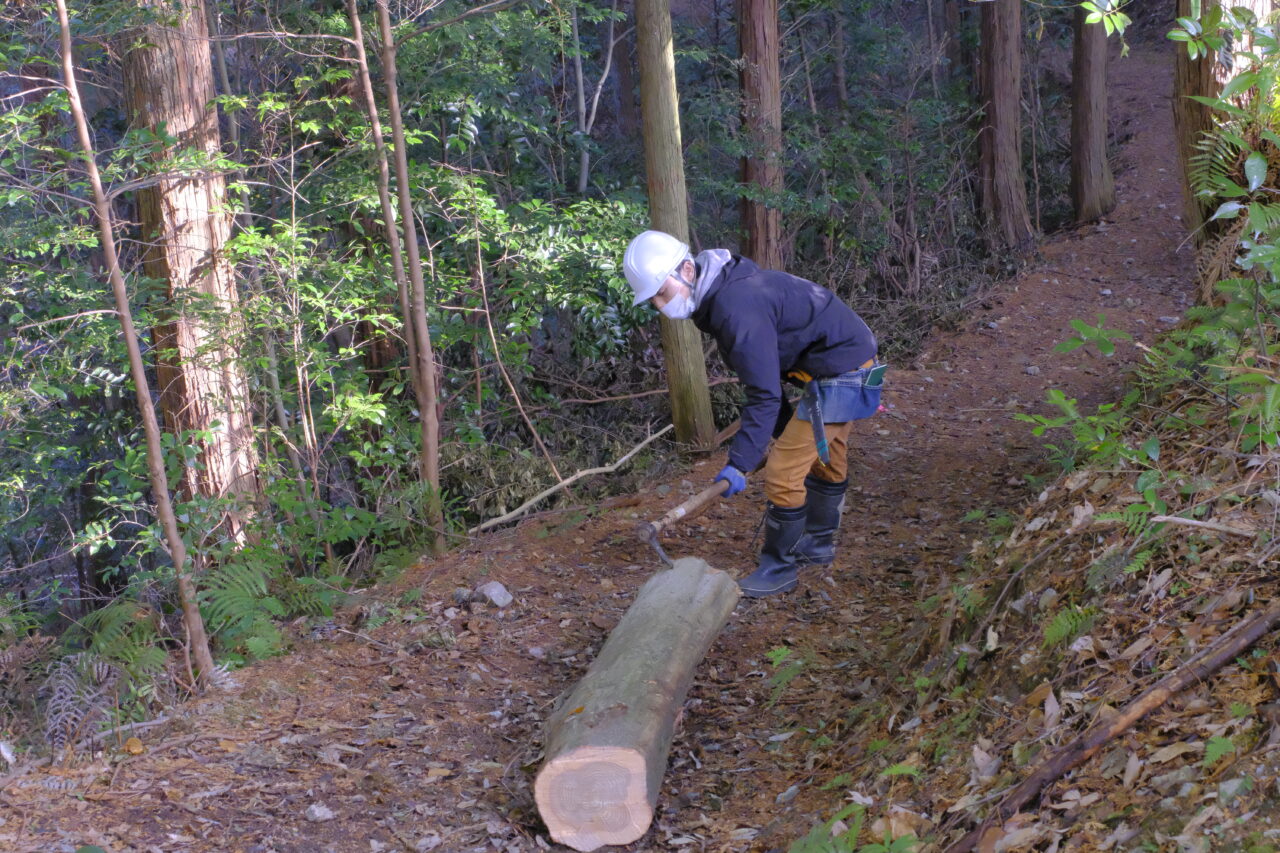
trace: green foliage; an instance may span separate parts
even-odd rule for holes
[[[792,649],[785,647],[775,647],[767,652],[766,656],[775,671],[770,678],[771,694],[766,707],[772,707],[777,703],[786,687],[808,667],[811,661],[809,655],[799,654],[794,654]]]
[[[1089,629],[1095,620],[1097,613],[1095,608],[1072,605],[1059,610],[1044,628],[1044,646],[1047,648],[1066,644]]]
[[[1232,738],[1223,736],[1209,738],[1205,745],[1205,754],[1202,762],[1204,767],[1209,768],[1214,767],[1222,758],[1235,752],[1236,746]]]
[[[864,844],[858,843],[866,818],[866,808],[857,802],[844,807],[831,818],[812,827],[804,837],[795,840],[788,847],[788,853],[909,853],[917,848],[919,842],[912,834],[894,838],[887,832],[881,841]]]
[[[1055,345],[1055,351],[1066,353],[1092,343],[1104,356],[1111,356],[1115,350],[1114,340],[1131,340],[1132,336],[1121,330],[1104,328],[1105,317],[1101,313],[1098,317],[1098,326],[1092,326],[1079,319],[1073,319],[1070,323],[1079,335]]]

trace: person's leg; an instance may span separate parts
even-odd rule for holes
[[[840,524],[847,485],[848,443],[852,422],[825,424],[825,431],[831,453],[829,466],[818,460],[814,462],[804,480],[806,517],[805,532],[795,548],[799,565],[829,565],[834,559],[834,537]]]
[[[792,590],[797,583],[795,546],[804,532],[806,515],[804,477],[817,458],[810,423],[793,418],[775,441],[766,463],[764,488],[767,500],[764,539],[757,569],[738,583],[748,597],[763,597]]]

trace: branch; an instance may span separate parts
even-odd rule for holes
[[[1257,531],[1238,528],[1218,523],[1185,518],[1178,516],[1158,515],[1151,519],[1151,523],[1170,523],[1200,528],[1247,538],[1252,538],[1257,535]]]
[[[396,40],[394,45],[397,49],[410,40],[426,33],[461,21],[475,15],[500,11],[519,5],[525,0],[492,0],[494,1],[473,8],[452,18],[441,21],[435,21],[420,28]]]
[[[1046,786],[1094,755],[1108,742],[1188,686],[1205,678],[1233,659],[1267,633],[1280,619],[1280,604],[1274,606],[1244,621],[1133,700],[1113,717],[1096,724],[1050,756],[1025,780],[1010,792],[983,823],[947,849],[945,853],[965,853],[974,849],[988,830],[1019,811]]]
[[[614,472],[650,443],[674,428],[669,424],[661,430],[647,438],[611,465],[582,470],[541,492],[514,510],[502,516],[485,522],[470,529],[467,534],[474,534],[482,532],[514,519],[522,514],[529,508],[555,492],[559,491],[580,479],[591,475]]]
[[[117,311],[113,309],[95,309],[28,324],[17,327],[17,331],[25,331],[29,329],[36,328],[51,324],[78,319],[86,316],[102,314],[117,315]]]

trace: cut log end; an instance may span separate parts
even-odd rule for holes
[[[644,756],[635,749],[607,746],[583,746],[556,757],[547,763],[538,775],[535,784],[535,799],[553,840],[579,851],[591,851],[605,845],[625,845],[643,836],[651,823],[653,806],[647,799],[648,770]]]

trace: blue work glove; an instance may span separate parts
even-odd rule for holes
[[[746,481],[744,473],[731,465],[726,465],[716,476],[712,482],[717,482],[723,480],[729,484],[724,496],[728,497],[742,491],[746,488]]]

